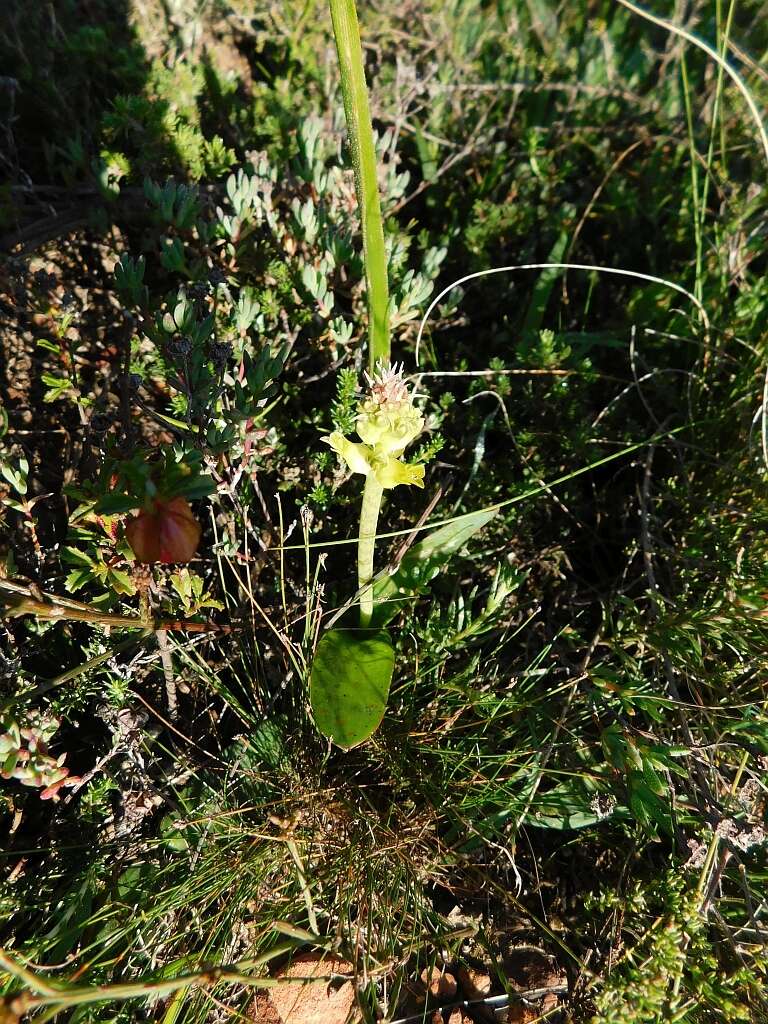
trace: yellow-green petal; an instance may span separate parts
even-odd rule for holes
[[[371,472],[372,466],[372,451],[367,445],[350,442],[341,432],[335,431],[331,435],[321,438],[323,442],[327,443],[346,463],[353,473],[360,473],[367,476]]]
[[[425,469],[424,464],[407,464],[392,456],[388,456],[385,458],[376,460],[374,471],[376,478],[381,486],[386,489],[401,485],[411,485],[424,488],[424,475]]]

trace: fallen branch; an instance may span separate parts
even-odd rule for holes
[[[27,615],[50,620],[65,620],[82,621],[109,627],[157,631],[184,631],[194,633],[231,633],[231,625],[183,620],[161,620],[147,619],[136,616],[123,616],[102,612],[89,605],[40,590],[34,583],[21,583],[6,579],[0,579],[0,617],[12,618]]]

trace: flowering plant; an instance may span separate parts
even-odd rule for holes
[[[372,579],[375,537],[383,491],[401,485],[424,486],[424,463],[410,464],[401,460],[405,450],[424,430],[424,418],[414,403],[414,396],[403,376],[403,367],[379,362],[375,374],[366,376],[368,392],[359,405],[354,426],[362,442],[353,442],[337,430],[322,439],[340,456],[353,473],[360,473],[366,477],[361,513],[358,552],[358,579],[360,591],[361,627],[369,626],[373,611]]]

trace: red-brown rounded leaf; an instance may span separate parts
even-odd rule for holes
[[[125,529],[127,539],[138,561],[144,563],[188,563],[196,552],[201,536],[201,528],[194,516],[187,500],[180,496],[167,501],[155,501],[150,510],[143,510],[129,521]]]

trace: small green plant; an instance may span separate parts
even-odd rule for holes
[[[401,369],[380,364],[376,373],[367,377],[368,391],[353,413],[354,380],[348,373],[339,379],[333,420],[351,432],[352,423],[362,441],[354,442],[338,429],[322,439],[336,452],[351,471],[365,477],[360,518],[357,562],[360,630],[338,629],[327,632],[321,640],[312,666],[311,698],[317,726],[342,747],[349,748],[365,740],[377,727],[383,715],[394,667],[394,650],[387,630],[371,628],[374,611],[374,555],[377,528],[383,493],[400,485],[424,487],[424,464],[403,462],[404,451],[422,432],[425,420],[417,408]]]
[[[0,713],[0,779],[14,779],[25,786],[42,790],[39,795],[42,800],[57,799],[57,794],[62,787],[75,785],[81,781],[78,777],[70,775],[68,768],[64,766],[66,753],[54,758],[49,752],[49,744],[61,724],[59,720],[32,710],[27,712],[23,720],[18,721],[7,713]]]
[[[374,574],[375,543],[383,493],[402,485],[424,488],[425,461],[404,461],[405,449],[421,435],[426,423],[400,367],[379,365],[376,375],[367,377],[368,390],[352,415],[352,380],[348,374],[339,381],[336,402],[333,408],[334,421],[343,423],[349,432],[352,421],[361,442],[354,442],[337,429],[324,439],[353,473],[365,476],[359,527],[357,564],[359,612],[359,627],[329,630],[319,642],[311,670],[310,697],[317,726],[337,744],[347,749],[364,741],[375,731],[383,717],[395,664],[392,638],[384,626],[394,618],[403,602],[412,599],[473,534],[493,518],[495,511],[476,513],[458,519],[437,530],[406,555],[397,571],[376,582]],[[423,447],[427,456],[438,449],[441,441]]]
[[[405,450],[424,430],[425,422],[400,368],[390,364],[390,326],[406,324],[416,316],[416,309],[432,290],[431,277],[435,276],[447,250],[433,248],[426,253],[424,276],[409,270],[402,280],[397,298],[389,299],[386,255],[377,179],[376,158],[357,17],[354,0],[330,0],[361,221],[369,316],[369,356],[368,393],[353,412],[356,381],[350,371],[342,371],[337,384],[337,395],[332,412],[336,429],[323,440],[337,453],[352,472],[365,476],[359,527],[357,565],[360,630],[339,629],[328,632],[320,639],[311,670],[310,696],[317,725],[324,734],[346,749],[363,742],[374,732],[383,717],[395,663],[391,637],[384,628],[372,629],[374,613],[374,557],[377,528],[384,491],[403,485],[423,488],[425,461],[403,461]],[[329,318],[330,311],[321,274],[308,268],[304,275],[305,286]],[[434,457],[442,442],[440,438],[423,449],[424,460]],[[349,440],[352,422],[361,442]],[[395,252],[393,262],[401,261]]]

